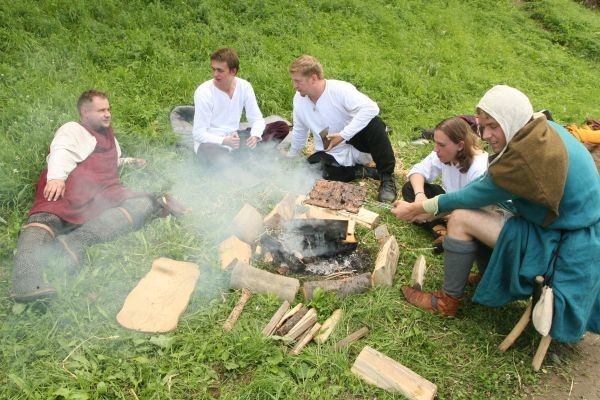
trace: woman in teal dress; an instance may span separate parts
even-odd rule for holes
[[[555,341],[572,342],[578,341],[587,330],[600,334],[600,178],[590,153],[561,126],[533,113],[530,101],[522,92],[508,86],[498,85],[489,90],[477,105],[477,113],[483,139],[489,144],[494,153],[490,158],[488,173],[462,190],[417,203],[397,202],[392,211],[398,218],[411,222],[430,219],[434,215],[451,212],[444,248],[444,284],[441,290],[426,293],[406,286],[402,290],[408,301],[421,308],[446,315],[454,316],[464,291],[473,262],[482,246],[494,249],[472,301],[491,306],[500,306],[514,300],[527,299],[532,293],[535,276],[542,275],[554,290],[554,310],[550,334]]]

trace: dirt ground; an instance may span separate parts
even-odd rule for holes
[[[530,388],[531,395],[527,396],[529,400],[600,400],[600,335],[588,332],[580,342],[571,346],[561,345],[551,346],[546,358],[550,358],[552,367],[547,369],[542,364],[541,375],[541,381],[537,388]],[[563,364],[562,359],[568,359],[568,366]]]

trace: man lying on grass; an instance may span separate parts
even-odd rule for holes
[[[130,160],[142,166],[145,161],[141,159],[120,159],[121,152],[111,126],[111,113],[107,96],[100,91],[88,90],[80,96],[77,105],[80,116],[80,122],[67,122],[58,129],[51,143],[46,168],[42,171],[37,184],[35,196],[27,224],[22,228],[18,241],[13,270],[11,297],[18,301],[29,301],[55,295],[56,290],[43,281],[43,270],[48,264],[56,241],[63,252],[69,266],[78,265],[82,260],[86,246],[111,240],[123,233],[137,229],[156,216],[164,207],[150,195],[131,191],[121,185],[117,168],[119,164]]]

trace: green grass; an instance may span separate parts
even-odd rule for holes
[[[495,83],[507,83],[529,94],[535,109],[548,108],[560,123],[582,123],[585,118],[600,118],[599,54],[600,14],[568,0],[518,2],[500,1],[305,0],[290,2],[270,0],[226,1],[49,1],[0,1],[0,335],[0,397],[8,399],[102,399],[106,398],[175,399],[325,399],[400,398],[355,379],[349,369],[363,345],[367,344],[392,357],[438,385],[440,399],[519,399],[539,380],[529,365],[538,338],[530,330],[504,355],[495,349],[525,307],[518,303],[494,310],[464,301],[457,319],[444,319],[418,311],[405,302],[398,289],[408,281],[416,255],[425,254],[428,262],[427,289],[437,288],[443,280],[442,257],[430,255],[428,235],[382,212],[382,220],[399,241],[401,252],[395,286],[340,300],[325,297],[314,303],[324,311],[342,308],[346,315],[328,344],[307,346],[298,357],[287,356],[281,343],[260,338],[259,332],[279,305],[269,296],[253,296],[233,331],[225,335],[220,327],[238,298],[225,290],[226,278],[217,271],[216,244],[229,233],[225,222],[247,201],[265,214],[286,190],[307,184],[296,164],[276,159],[260,172],[267,177],[280,170],[286,178],[244,189],[242,184],[202,180],[183,152],[177,150],[167,115],[175,105],[190,104],[196,86],[210,77],[208,55],[219,46],[235,46],[241,58],[240,76],[252,81],[263,113],[291,117],[292,86],[286,70],[295,57],[306,52],[320,58],[328,77],[349,80],[379,103],[383,119],[394,129],[393,139],[398,161],[398,183],[405,182],[402,173],[432,148],[410,144],[417,127],[431,127],[444,117],[472,112],[480,96]],[[81,271],[71,276],[56,265],[47,275],[61,292],[55,301],[20,305],[8,299],[13,254],[19,229],[24,222],[52,134],[62,123],[76,118],[75,97],[92,86],[109,92],[117,136],[126,154],[149,159],[145,170],[123,169],[123,181],[139,190],[174,192],[196,210],[189,220],[160,219],[114,243],[93,246]],[[153,259],[163,256],[197,262],[203,270],[195,294],[176,331],[161,336],[122,330],[114,319],[129,291],[148,270]],[[370,327],[370,335],[341,354],[332,351],[332,344],[364,324]],[[368,249],[376,248],[372,232],[361,228],[359,238]],[[548,358],[544,367],[562,372],[565,367]],[[371,196],[376,184],[368,183]]]

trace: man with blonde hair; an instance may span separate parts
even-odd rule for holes
[[[293,102],[293,127],[291,145],[288,155],[295,156],[305,147],[310,130],[313,134],[316,152],[307,158],[309,163],[321,163],[325,180],[350,181],[360,178],[369,177],[380,180],[378,199],[385,202],[393,202],[396,197],[396,187],[394,176],[395,158],[385,125],[379,116],[379,108],[376,103],[350,83],[337,80],[325,79],[322,66],[316,58],[308,55],[302,55],[291,64],[289,71],[296,92]],[[376,168],[365,167],[374,160]]]

